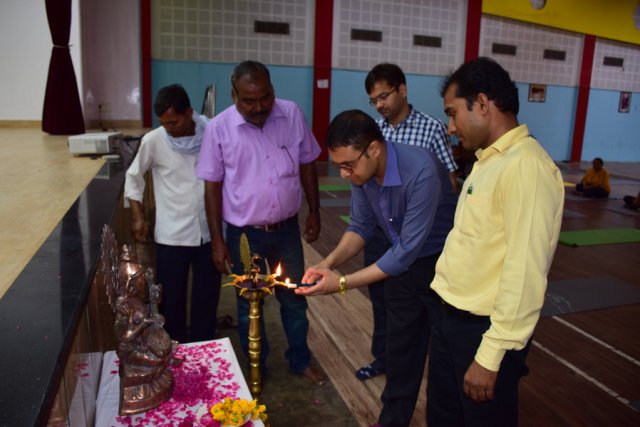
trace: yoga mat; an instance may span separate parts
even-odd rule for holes
[[[640,303],[640,288],[613,277],[594,277],[557,281],[548,283],[544,304],[541,313],[541,317],[606,308],[616,306]]]
[[[587,215],[577,212],[570,210],[565,208],[563,212],[563,218],[568,218],[566,219],[573,218],[583,218],[587,217]]]
[[[350,224],[350,216],[348,215],[342,215],[341,214],[340,219],[343,221],[348,224]]]
[[[578,201],[587,201],[600,200],[598,199],[588,198],[574,194],[568,191],[565,191],[565,197],[567,200]]]
[[[565,197],[567,200],[578,201],[599,201],[616,200],[617,198],[610,195],[608,198],[591,198],[585,197],[575,194],[571,192],[565,191]]]
[[[606,244],[623,243],[640,242],[640,230],[633,228],[612,228],[610,229],[597,229],[560,232],[559,242],[569,246],[585,246]]]
[[[351,184],[320,184],[319,186],[319,190],[322,191],[350,191],[351,189]]]
[[[350,207],[350,204],[351,200],[347,198],[348,199],[340,198],[321,198],[320,201],[320,206],[323,207]]]
[[[614,212],[629,216],[636,216],[640,215],[640,211],[626,208],[623,206],[609,206],[611,207],[606,207],[605,210]]]

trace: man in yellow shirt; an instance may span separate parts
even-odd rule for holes
[[[442,301],[442,309],[433,331],[429,361],[427,416],[429,427],[448,426],[518,426],[518,385],[520,378],[528,372],[525,363],[531,337],[543,305],[548,273],[560,232],[564,195],[563,179],[557,167],[537,141],[531,136],[526,125],[519,125],[517,119],[519,105],[517,88],[507,72],[491,58],[478,58],[463,65],[445,80],[442,90],[445,112],[449,118],[448,129],[466,149],[475,150],[478,159],[464,184],[456,210],[453,229],[448,236],[431,285]]]
[[[597,156],[592,162],[592,168],[588,169],[581,181],[576,186],[575,193],[582,196],[590,198],[607,198],[610,193],[609,173],[603,167],[603,160]]]

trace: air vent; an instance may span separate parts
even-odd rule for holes
[[[257,33],[278,34],[281,35],[290,35],[290,30],[289,23],[285,22],[276,22],[258,21],[254,21],[254,32]]]
[[[607,66],[622,67],[623,67],[624,62],[624,58],[611,57],[605,56],[603,60],[603,65]]]
[[[516,56],[517,46],[513,45],[497,43],[493,43],[492,46],[492,53],[497,54]]]
[[[566,56],[566,52],[564,51],[549,49],[545,49],[543,55],[544,59],[556,60],[561,61],[565,61]]]
[[[382,32],[380,31],[369,30],[357,29],[351,29],[351,40],[371,41],[376,42],[382,42]]]
[[[438,37],[422,35],[414,35],[413,40],[413,44],[417,46],[433,47],[440,48],[442,45],[442,38]]]

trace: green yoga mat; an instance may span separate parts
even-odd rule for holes
[[[640,230],[633,228],[613,228],[611,229],[597,229],[573,231],[565,231],[560,233],[559,242],[569,246],[585,246],[606,244],[623,243],[640,242]]]
[[[351,185],[349,184],[320,184],[319,186],[319,190],[322,191],[350,191],[351,189]]]
[[[342,215],[341,214],[340,219],[343,221],[348,224],[350,224],[350,216],[348,215]]]

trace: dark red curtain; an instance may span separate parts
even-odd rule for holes
[[[47,14],[53,45],[44,102],[42,124],[43,131],[55,135],[79,134],[85,132],[84,120],[78,92],[77,83],[69,48],[69,43],[71,20],[71,0],[45,0]]]

